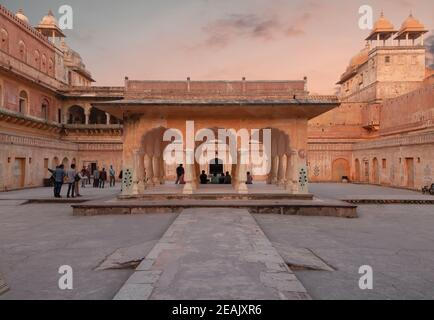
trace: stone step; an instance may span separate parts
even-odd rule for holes
[[[159,213],[178,213],[185,209],[192,208],[217,208],[219,207],[237,209],[244,209],[251,213],[263,213],[293,215],[322,216],[329,216],[351,218],[357,217],[357,206],[344,202],[336,200],[163,200],[161,201],[117,200],[111,201],[94,201],[81,204],[76,204],[72,205],[74,215],[79,216],[107,215],[114,214],[136,214]]]

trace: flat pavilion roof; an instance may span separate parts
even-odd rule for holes
[[[130,100],[120,100],[92,103],[92,105],[120,119],[123,118],[124,113],[142,113],[156,111],[162,111],[166,109],[171,111],[183,108],[196,111],[206,111],[210,108],[217,110],[217,109],[233,107],[250,113],[255,112],[260,108],[266,108],[269,114],[268,107],[272,110],[276,108],[286,108],[285,110],[292,113],[296,116],[302,116],[311,119],[334,108],[339,106],[340,102],[336,96],[307,96],[303,97],[296,97],[292,99],[250,99],[246,98],[226,99],[156,99]]]

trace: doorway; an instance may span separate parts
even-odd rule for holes
[[[13,178],[14,176],[13,183],[13,188],[15,189],[24,188],[25,184],[25,165],[26,159],[24,158],[15,158],[14,162],[13,173]]]
[[[215,158],[210,161],[209,168],[209,174],[211,175],[218,174],[216,175],[221,175],[224,171],[223,161],[221,159]]]
[[[414,158],[406,158],[405,160],[406,168],[406,172],[407,182],[406,186],[410,188],[413,188],[414,186]]]

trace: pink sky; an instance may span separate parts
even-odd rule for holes
[[[364,39],[369,32],[358,28],[358,8],[365,4],[372,5],[376,19],[383,8],[386,17],[398,28],[411,11],[430,30],[434,29],[434,0],[385,0],[381,1],[337,0],[169,0],[128,1],[72,0],[68,2],[74,8],[74,30],[66,32],[68,44],[82,55],[85,63],[97,81],[96,85],[122,85],[124,76],[128,76],[132,79],[169,80],[186,79],[189,75],[192,80],[231,80],[245,78],[252,80],[276,80],[301,79],[307,75],[309,90],[314,93],[333,93],[336,82],[350,60],[364,45]],[[32,24],[36,25],[50,7],[55,13],[63,1],[47,0],[34,1],[26,0],[5,0],[5,5],[11,10],[24,9]]]

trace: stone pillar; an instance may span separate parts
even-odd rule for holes
[[[133,151],[133,159],[134,163],[133,174],[133,179],[132,194],[136,195],[145,193],[144,192],[144,175],[143,156],[143,152],[138,149],[134,150]]]
[[[154,155],[152,158],[153,176],[153,177],[152,181],[154,185],[156,185],[160,184],[160,180],[161,176],[160,171],[161,164],[160,163],[160,157]]]
[[[277,184],[278,180],[278,173],[279,161],[279,157],[278,155],[274,155],[272,156],[271,171],[271,184]]]
[[[106,113],[106,124],[109,125],[110,125],[110,120],[111,118],[109,113]]]
[[[183,188],[183,194],[192,194],[195,192],[197,188],[197,184],[195,172],[194,155],[194,150],[188,149],[185,151],[186,159],[186,163],[184,167],[185,173],[184,177],[185,183],[185,184]]]
[[[285,184],[286,178],[287,162],[287,158],[285,154],[279,156],[278,171],[277,178],[277,182],[279,186],[284,186]]]
[[[236,174],[237,176],[235,188],[236,192],[242,194],[246,194],[248,193],[248,189],[246,184],[247,172],[247,162],[249,155],[249,151],[247,150],[238,150],[237,155],[237,167]]]
[[[160,184],[164,184],[165,182],[165,164],[163,156],[161,157],[160,158]]]
[[[298,181],[298,170],[296,169],[298,166],[296,156],[297,158],[296,151],[292,150],[287,158],[287,162],[286,183],[286,189],[289,193],[293,194],[297,193]]]
[[[90,114],[90,110],[86,109],[85,110],[85,124],[88,125],[89,123]]]
[[[153,176],[154,178],[153,169],[153,165],[152,156],[148,155],[150,154],[145,153],[144,158],[145,177],[145,183],[147,188],[154,186],[153,185]]]

